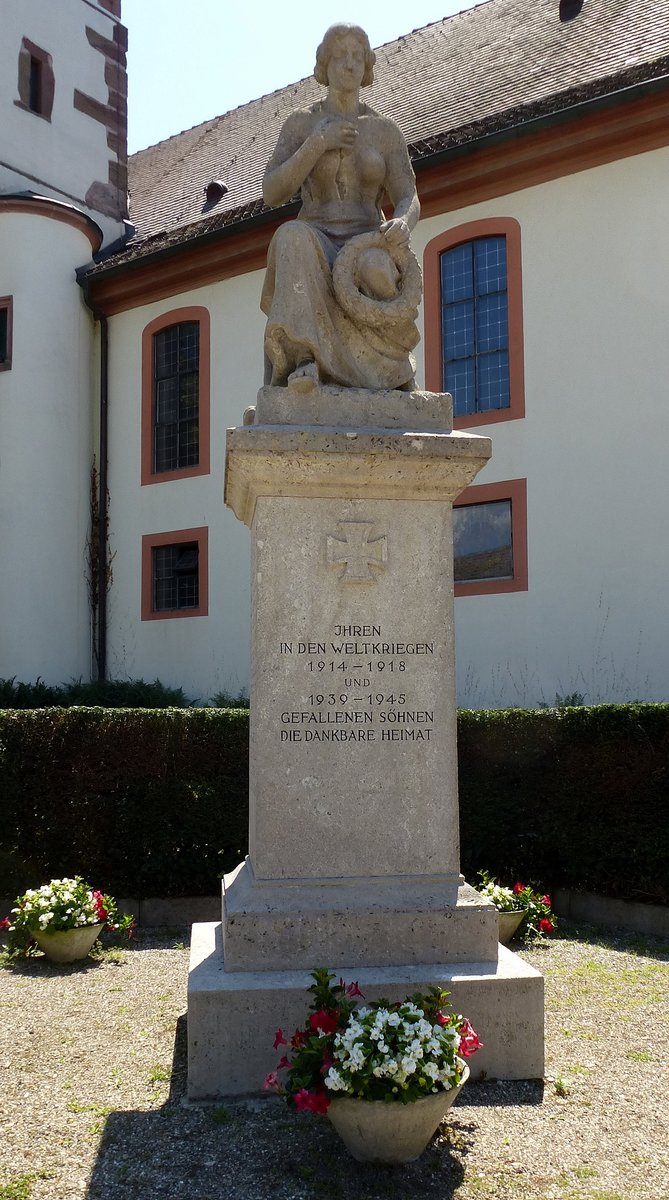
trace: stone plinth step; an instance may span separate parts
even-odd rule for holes
[[[281,970],[288,961],[294,969],[311,969],[327,947],[328,964],[332,969],[383,966],[497,960],[498,912],[459,876],[415,878],[395,877],[341,880],[257,881],[248,860],[223,880],[223,945],[227,971]]]
[[[224,970],[221,924],[216,923],[194,924],[188,990],[188,1094],[193,1101],[260,1093],[265,1075],[276,1066],[278,1055],[273,1048],[274,1032],[279,1026],[290,1034],[306,1020],[310,974],[307,970],[234,972]],[[469,1018],[485,1045],[470,1061],[473,1078],[529,1079],[542,1077],[544,1069],[544,992],[542,975],[511,952],[499,946],[497,961],[379,967],[336,968],[347,982],[357,981],[367,1000],[384,997],[392,1001],[436,984],[449,992],[454,1009]],[[312,967],[331,965],[317,961]]]

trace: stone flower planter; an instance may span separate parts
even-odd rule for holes
[[[33,935],[38,945],[43,951],[49,960],[58,963],[68,963],[83,959],[88,955],[104,926],[104,923],[94,925],[82,926],[74,929],[50,932],[35,931]]]
[[[327,1113],[328,1117],[350,1153],[358,1161],[398,1164],[412,1161],[420,1156],[469,1076],[469,1067],[464,1065],[463,1077],[459,1085],[449,1090],[431,1094],[411,1103],[372,1101],[342,1097],[332,1100]]]
[[[498,924],[499,928],[498,937],[500,943],[506,945],[510,942],[520,926],[526,914],[525,910],[521,910],[503,911],[498,911]]]

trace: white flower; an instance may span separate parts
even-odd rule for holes
[[[337,1070],[333,1067],[331,1067],[325,1077],[324,1081],[327,1088],[334,1091],[342,1091],[346,1090],[346,1084]]]

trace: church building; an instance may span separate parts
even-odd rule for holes
[[[458,703],[467,707],[552,704],[559,696],[588,702],[669,699],[669,498],[667,455],[669,444],[669,8],[664,0],[486,0],[380,47],[366,102],[398,123],[410,149],[422,211],[411,244],[424,273],[416,376],[418,389],[453,393],[455,428],[491,436],[493,457],[454,507]],[[240,424],[263,382],[263,316],[259,308],[267,248],[275,229],[299,210],[296,200],[273,210],[262,202],[262,174],[288,113],[317,103],[323,90],[312,76],[127,157],[127,37],[118,0],[4,0],[0,64],[0,677],[57,684],[73,678],[154,679],[179,687],[196,703],[249,690],[249,537],[223,500],[226,428]]]

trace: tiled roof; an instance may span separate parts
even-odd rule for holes
[[[398,121],[416,161],[444,149],[649,79],[669,73],[669,0],[506,0],[488,0],[478,6],[415,31],[377,49],[374,85],[362,95],[372,107]],[[114,264],[238,222],[262,212],[261,184],[263,171],[284,120],[294,109],[307,106],[323,95],[323,89],[310,77],[184,132],[132,156],[129,162],[131,219],[137,228],[134,240],[113,259]],[[203,189],[213,179],[223,179],[229,190],[215,206],[207,208]]]

